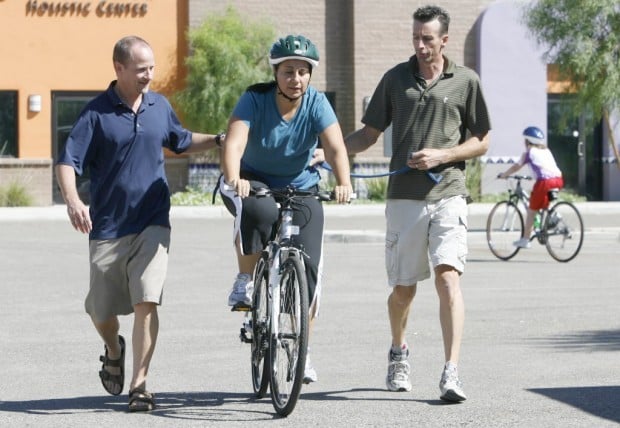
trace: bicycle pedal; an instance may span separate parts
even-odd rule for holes
[[[239,337],[242,343],[252,343],[252,339],[251,335],[249,335],[245,328],[241,327]]]
[[[251,310],[251,306],[243,302],[238,302],[233,306],[231,307],[231,311],[234,312],[248,312]]]

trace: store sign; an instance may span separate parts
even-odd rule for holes
[[[146,15],[148,8],[146,2],[117,2],[103,1],[94,2],[48,1],[28,0],[26,4],[26,16],[82,16],[84,17],[94,13],[99,17],[141,17]]]

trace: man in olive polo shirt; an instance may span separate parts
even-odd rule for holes
[[[376,143],[379,136],[391,124],[393,129],[391,170],[396,171],[408,166],[407,172],[390,176],[386,207],[386,250],[385,261],[391,293],[388,299],[388,308],[392,337],[388,360],[387,388],[393,391],[410,391],[408,348],[405,335],[408,317],[418,282],[430,277],[429,258],[434,270],[436,288],[440,301],[439,315],[443,336],[445,362],[439,385],[441,400],[459,402],[466,399],[457,371],[464,320],[464,305],[460,287],[460,276],[464,270],[467,252],[467,191],[465,183],[465,160],[482,155],[487,151],[490,120],[478,77],[472,70],[457,65],[442,54],[448,40],[449,14],[437,6],[424,6],[413,13],[413,45],[416,55],[386,72],[376,88],[362,121],[365,126],[346,137],[346,144],[350,153],[358,153]]]

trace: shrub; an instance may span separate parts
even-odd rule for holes
[[[0,206],[7,207],[27,206],[31,206],[33,202],[32,198],[27,189],[24,185],[15,182],[11,182],[6,186],[0,188]]]
[[[367,180],[367,199],[374,201],[385,201],[387,196],[388,177],[380,177]]]
[[[212,202],[212,193],[202,191],[191,187],[187,187],[185,192],[177,192],[171,195],[171,204],[181,206],[195,206],[210,205]]]

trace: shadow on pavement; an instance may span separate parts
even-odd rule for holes
[[[531,340],[542,346],[557,348],[561,350],[573,352],[574,351],[620,351],[620,330],[617,329],[613,330],[594,330],[568,333],[544,338],[536,338]]]
[[[245,393],[212,392],[182,392],[174,393],[169,392],[165,393],[155,393],[156,408],[150,415],[186,419],[209,419],[220,420],[217,416],[218,412],[206,414],[197,410],[210,410],[225,405],[246,404],[259,402],[251,394]],[[126,393],[119,396],[91,396],[67,398],[55,398],[38,400],[16,401],[0,401],[0,411],[40,415],[53,415],[110,412],[127,412],[128,399]],[[265,401],[265,412],[252,411],[264,415],[264,419],[273,419],[271,401]],[[229,413],[234,412],[236,408],[232,407],[225,412]],[[227,415],[226,420],[232,420]]]
[[[306,393],[302,392],[300,400],[331,401],[388,401],[392,402],[397,401],[425,403],[431,405],[450,405],[459,403],[451,403],[436,399],[413,399],[410,395],[404,394],[395,394],[386,389],[372,388],[354,388],[354,389],[335,391],[323,391],[311,393]],[[358,393],[373,393],[377,395],[371,396],[363,395],[357,396],[351,395]],[[397,396],[402,398],[393,398]]]
[[[279,419],[272,406],[270,397],[259,400],[250,393],[208,392],[184,392],[174,393],[155,393],[156,409],[150,415],[168,418],[207,421],[250,421]],[[11,412],[35,415],[63,415],[112,412],[127,412],[127,394],[117,396],[92,396],[19,401],[0,401],[0,412]],[[416,401],[434,405],[450,405],[438,399],[426,400],[413,400],[409,397],[394,399],[392,394],[383,389],[359,389],[302,393],[298,404],[306,400],[323,401]],[[386,394],[386,396],[353,396],[358,393],[373,393]],[[242,407],[249,404],[255,405],[260,404],[265,405],[264,410],[255,407],[249,408]],[[230,416],[239,413],[239,419]],[[247,415],[254,415],[249,420]]]
[[[528,391],[539,394],[581,410],[597,417],[618,423],[620,423],[620,410],[618,407],[618,397],[620,394],[620,386],[593,386],[589,387],[573,387],[551,388],[540,388],[528,389]]]

